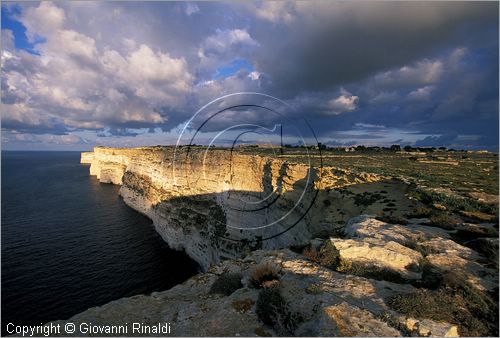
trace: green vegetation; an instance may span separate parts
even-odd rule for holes
[[[425,257],[430,254],[434,254],[438,253],[438,251],[429,246],[426,246],[422,244],[423,241],[416,240],[412,239],[409,239],[403,243],[402,244],[407,247],[414,250],[419,252]]]
[[[459,332],[461,336],[483,336],[487,335],[494,336],[498,336],[498,307],[494,300],[487,294],[477,289],[473,286],[467,283],[462,277],[452,273],[443,273],[436,290],[420,289],[412,293],[396,295],[386,300],[389,307],[396,311],[419,319],[426,318],[438,321],[443,321],[455,324],[459,327]]]
[[[355,171],[361,171],[397,177],[407,177],[412,179],[415,183],[424,184],[429,187],[435,188],[440,187],[447,187],[458,192],[475,191],[483,191],[490,194],[498,194],[498,169],[498,159],[497,154],[487,153],[467,153],[459,151],[454,152],[440,151],[432,153],[401,153],[386,151],[374,151],[358,149],[354,152],[348,152],[333,149],[322,151],[323,166],[332,166]],[[296,162],[306,162],[308,158],[304,150],[298,149],[286,149],[283,156],[288,160]],[[319,152],[312,152],[312,165],[320,165]],[[263,149],[259,149],[259,154],[272,156],[272,152],[267,152]],[[414,161],[407,160],[411,156],[417,157],[416,154],[420,156]],[[467,154],[467,158],[462,158],[463,154]]]
[[[489,214],[498,214],[498,210],[497,206],[488,205],[471,198],[463,196],[457,197],[446,195],[444,194],[417,188],[416,188],[410,192],[409,196],[415,199],[420,201],[425,204],[430,205],[437,203],[443,205],[449,209],[456,212],[461,211],[478,211]]]
[[[443,214],[438,214],[430,216],[429,221],[430,219],[430,225],[442,228],[446,230],[453,230],[457,227],[455,226],[461,222],[459,218],[453,215],[442,213]]]
[[[407,217],[412,218],[427,218],[432,215],[433,210],[431,208],[423,207],[418,207],[414,209],[409,213],[408,212]]]

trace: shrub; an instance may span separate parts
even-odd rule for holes
[[[491,260],[494,264],[498,265],[498,253],[499,249],[498,242],[492,241],[486,238],[479,238],[467,242],[468,246],[475,250],[479,253]]]
[[[411,293],[398,295],[388,298],[386,301],[390,308],[403,314],[406,314],[416,318],[426,318],[438,321],[444,321],[456,324],[459,328],[460,335],[471,336],[482,336],[489,335],[496,336],[498,332],[498,327],[493,323],[498,323],[498,306],[487,294],[479,290],[466,282],[459,276],[453,273],[444,273],[441,277],[434,281],[438,286],[436,290],[420,289]]]
[[[418,207],[414,209],[408,214],[407,213],[407,217],[414,218],[426,218],[430,216],[431,216],[432,212],[433,212],[432,209],[425,207]]]
[[[318,263],[320,263],[321,259],[321,255],[320,253],[317,249],[310,247],[306,247],[302,252],[303,256],[312,261]]]
[[[452,215],[444,214],[437,214],[439,215],[434,215],[430,216],[429,221],[430,219],[430,225],[442,228],[448,230],[454,230],[456,225],[462,221],[457,217]]]
[[[397,283],[404,283],[408,281],[402,277],[401,277],[399,273],[388,268],[378,266],[370,264],[360,263],[342,260],[336,270],[345,273],[367,278],[378,280],[383,280],[392,282]]]
[[[326,244],[321,247],[319,254],[319,264],[331,269],[336,269],[336,268],[340,263],[340,258],[339,251],[328,241],[327,240]]]
[[[321,265],[331,269],[336,269],[340,262],[339,251],[332,245],[328,243],[322,246],[320,250],[314,248],[308,247],[303,250],[302,254],[308,259]]]
[[[429,246],[422,245],[418,240],[411,239],[407,239],[404,243],[401,244],[407,247],[416,251],[420,252],[424,257],[430,254],[435,254],[440,252],[436,250],[435,249]]]
[[[252,285],[256,288],[262,288],[271,285],[273,281],[280,281],[280,276],[278,268],[274,265],[270,263],[265,263],[257,265],[253,268],[250,274],[250,281]]]
[[[227,296],[231,295],[235,291],[243,287],[241,282],[242,276],[240,273],[225,273],[220,275],[218,279],[211,285],[210,293],[215,294],[222,294]]]
[[[263,323],[272,327],[279,336],[291,336],[298,326],[303,320],[302,316],[298,313],[290,310],[289,304],[286,301],[282,296],[279,287],[263,288],[259,293],[256,305],[256,313],[258,317]]]

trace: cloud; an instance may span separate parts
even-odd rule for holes
[[[467,44],[476,38],[476,44],[484,37],[485,31],[497,24],[497,5],[462,3],[453,6],[443,3],[420,3],[356,2],[352,3],[315,1],[317,2],[292,2],[287,13],[295,13],[293,24],[281,24],[273,27],[274,34],[269,34],[269,27],[265,25],[256,25],[249,31],[263,47],[257,51],[256,62],[259,66],[258,70],[269,75],[280,91],[280,96],[288,97],[293,96],[302,91],[319,91],[365,79],[377,73],[398,67],[403,80],[416,76],[426,84],[438,80],[440,65],[429,62],[423,62],[424,73],[420,73],[420,69],[404,69],[404,65],[429,56],[442,48],[448,48],[464,38],[460,34],[460,27],[467,26],[471,28],[467,33]],[[250,10],[256,17],[260,18],[258,11]]]
[[[429,100],[431,93],[433,89],[433,86],[425,86],[420,88],[419,88],[410,92],[407,97],[408,100],[413,101],[422,101]]]
[[[186,4],[186,10],[185,10],[187,15],[190,16],[196,13],[200,12],[200,10],[196,3],[192,3],[190,2]]]
[[[329,114],[338,115],[347,112],[351,112],[356,110],[359,99],[359,97],[351,94],[343,89],[341,95],[336,98],[329,101],[328,104],[329,111],[326,113]]]
[[[295,17],[293,13],[295,10],[295,3],[288,1],[264,1],[260,2],[253,2],[248,4],[250,11],[252,11],[255,16],[261,19],[275,23],[282,22],[287,23],[291,23]]]
[[[433,136],[428,136],[415,142],[415,146],[422,147],[434,147],[445,146],[449,148],[460,149],[467,149],[480,150],[485,148],[494,150],[498,151],[498,140],[493,137],[486,136],[482,135],[471,135],[449,134]]]
[[[207,56],[211,54],[219,54],[225,52],[229,48],[233,46],[258,46],[258,44],[250,35],[246,30],[242,29],[233,29],[231,30],[217,30],[215,34],[207,37],[203,44],[201,53]]]
[[[72,128],[85,129],[100,129],[107,125],[123,127],[127,126],[134,127],[166,123],[170,119],[159,112],[168,108],[180,107],[185,103],[186,95],[191,92],[193,79],[185,59],[172,57],[169,53],[160,50],[154,51],[149,45],[141,44],[135,49],[129,50],[136,44],[130,39],[128,53],[108,48],[99,51],[93,38],[73,30],[64,29],[65,12],[51,3],[41,2],[39,6],[26,9],[26,14],[20,18],[26,26],[29,37],[44,33],[44,42],[37,43],[36,47],[41,53],[40,57],[12,48],[12,34],[4,33],[7,38],[2,55],[2,78],[4,90],[2,94],[4,127],[9,126],[22,130],[35,129],[49,131],[59,127],[58,133],[65,133]]]
[[[257,91],[284,99],[291,107],[285,114],[293,120],[305,116],[319,137],[334,142],[387,142],[398,139],[411,143],[436,135],[485,135],[475,143],[498,139],[498,3],[460,3],[283,1],[246,3],[106,2],[53,2],[3,4],[9,19],[21,22],[31,43],[29,48],[20,43],[19,32],[2,29],[2,127],[4,131],[36,135],[81,135],[90,142],[124,146],[168,142],[160,137],[183,123],[202,106],[219,96],[239,91]],[[250,111],[245,114],[245,121],[261,122],[260,115]],[[157,127],[166,132],[135,133],[138,129],[152,130]],[[263,121],[271,125],[276,122],[270,117]],[[335,133],[349,138],[333,138]],[[244,60],[245,66],[239,65],[238,60]],[[387,137],[377,137],[386,131]]]
[[[51,35],[58,31],[63,26],[65,19],[65,11],[50,2],[44,1],[39,3],[39,7],[28,7],[24,15],[20,17],[20,20],[27,29],[27,35],[30,41],[34,42],[38,41],[38,37],[43,37]]]
[[[402,86],[415,85],[428,85],[436,83],[439,81],[443,73],[443,64],[441,60],[431,60],[425,59],[421,61],[419,61],[414,65],[408,66],[406,65],[398,69],[385,72],[376,75],[375,79],[381,87],[390,88],[397,88]]]

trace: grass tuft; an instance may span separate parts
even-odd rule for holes
[[[275,284],[280,281],[280,276],[279,269],[274,265],[270,263],[264,263],[256,266],[251,270],[250,277],[250,284],[256,288],[263,288],[271,286]]]

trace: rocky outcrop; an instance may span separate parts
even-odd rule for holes
[[[256,250],[242,260],[228,260],[218,265],[214,265],[208,272],[197,275],[184,283],[166,291],[156,292],[148,296],[141,295],[122,299],[109,303],[101,307],[92,308],[65,321],[53,322],[57,324],[74,323],[77,329],[74,336],[89,336],[89,334],[78,330],[81,323],[91,323],[95,325],[128,325],[134,322],[140,322],[145,324],[170,323],[172,336],[263,336],[279,334],[279,325],[264,325],[259,318],[259,296],[263,291],[254,287],[250,281],[252,272],[255,268],[264,264],[273,264],[280,272],[279,282],[281,295],[287,304],[287,311],[296,313],[293,331],[287,334],[310,336],[400,336],[412,332],[427,336],[452,336],[457,334],[456,326],[427,319],[423,320],[415,319],[393,311],[387,306],[385,299],[393,295],[412,292],[413,286],[380,281],[338,273],[307,260],[303,257],[286,249],[277,251]],[[228,273],[240,273],[242,285],[227,296],[210,292],[213,283]],[[160,336],[154,333],[145,335]]]
[[[353,263],[360,268],[381,269],[387,269],[398,274],[403,278],[410,279],[421,279],[421,267],[422,255],[418,252],[393,241],[385,241],[377,239],[344,239],[332,238],[327,241],[327,246],[326,250],[335,252],[338,256],[338,268],[344,270],[348,271],[353,268]]]
[[[481,264],[484,258],[474,250],[450,239],[458,230],[448,230],[424,225],[429,220],[423,219],[415,219],[408,225],[391,224],[377,220],[374,216],[366,215],[361,215],[350,220],[345,229],[346,235],[352,239],[343,241],[347,243],[355,239],[364,250],[356,256],[354,249],[349,255],[349,260],[365,261],[371,257],[380,258],[380,263],[390,267],[398,261],[382,254],[373,250],[368,250],[373,246],[372,242],[374,241],[383,247],[393,243],[398,243],[413,252],[417,250],[425,255],[425,264],[429,267],[436,269],[441,273],[446,272],[454,272],[479,289],[491,291],[498,287],[498,272]],[[418,257],[409,255],[421,263],[415,265],[417,271],[421,270],[422,256]],[[461,224],[457,228],[477,228],[478,225]],[[392,269],[397,271],[398,266],[392,266]]]
[[[96,176],[101,182],[121,185],[120,194],[128,205],[152,219],[157,231],[172,248],[183,250],[205,269],[224,258],[242,257],[254,249],[274,249],[303,244],[320,233],[333,231],[335,223],[352,215],[340,215],[335,211],[339,204],[334,201],[344,197],[333,189],[361,183],[377,182],[380,176],[363,173],[354,173],[330,167],[317,168],[298,163],[290,163],[284,159],[242,154],[225,150],[213,150],[164,147],[154,147],[126,149],[96,147],[93,153],[82,153],[82,163],[90,163],[90,174]]]

